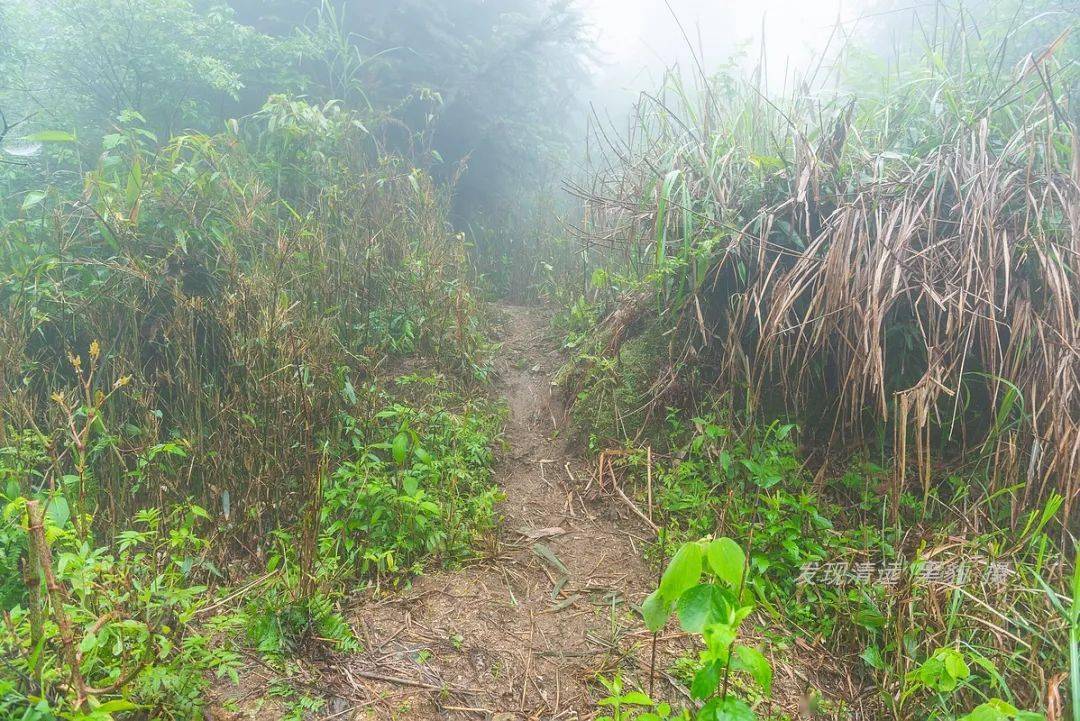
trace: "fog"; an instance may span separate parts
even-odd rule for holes
[[[833,0],[661,0],[579,0],[597,50],[594,97],[607,106],[627,102],[641,90],[653,86],[667,67],[692,63],[690,46],[700,57],[707,73],[732,60],[749,67],[764,59],[768,84],[780,86],[792,71],[803,68],[828,48],[834,51],[839,43],[832,33],[839,20],[843,33],[853,32],[866,14],[869,1]]]

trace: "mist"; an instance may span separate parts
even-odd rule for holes
[[[642,90],[655,86],[666,70],[675,67],[695,70],[698,62],[707,74],[731,62],[748,69],[763,63],[767,84],[776,87],[827,51],[837,51],[837,22],[844,33],[853,32],[870,4],[839,0],[765,0],[758,2],[698,0],[581,0],[581,5],[596,52],[594,71],[596,88],[592,98],[611,112],[632,99]]]
[[[1076,0],[0,0],[0,721],[504,721],[522,719],[621,721],[1080,721],[1080,2]]]

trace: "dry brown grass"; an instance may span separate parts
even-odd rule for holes
[[[894,503],[904,489],[930,493],[936,460],[978,458],[988,477],[985,495],[1013,485],[1013,519],[1054,492],[1063,495],[1067,518],[1075,518],[1080,480],[1080,143],[1069,118],[1061,74],[1075,71],[1074,63],[1054,60],[1055,46],[993,82],[960,75],[922,74],[877,96],[820,100],[802,91],[783,101],[768,100],[755,87],[720,78],[691,91],[674,78],[659,97],[643,96],[630,138],[610,142],[613,165],[589,188],[575,189],[590,204],[585,233],[589,243],[622,255],[630,265],[652,271],[659,295],[659,309],[677,329],[669,368],[710,367],[721,390],[741,389],[755,408],[782,406],[803,418],[809,431],[835,446],[882,432],[892,435],[897,468],[891,491]],[[656,395],[673,380],[657,377]]]

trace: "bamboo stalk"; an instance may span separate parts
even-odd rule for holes
[[[42,607],[40,561],[36,543],[28,543],[28,551],[23,568],[23,576],[25,585],[27,589],[28,611],[30,626],[30,645],[33,661],[30,665],[30,673],[32,678],[36,683],[40,683],[42,656],[40,648],[44,634],[44,621]],[[29,502],[27,509],[28,528],[34,525],[29,505],[37,502]]]
[[[80,710],[84,707],[87,695],[87,687],[79,666],[79,659],[71,624],[64,609],[66,594],[54,574],[51,552],[44,532],[43,513],[38,501],[27,501],[27,508],[29,541],[44,576],[54,618],[57,624],[64,656],[70,668],[71,683],[77,695],[74,707]]]

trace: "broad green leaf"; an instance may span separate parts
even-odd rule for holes
[[[95,709],[95,712],[104,713],[113,713],[136,710],[143,707],[125,700],[111,700],[102,704]]]
[[[971,673],[967,664],[960,653],[953,651],[945,654],[944,659],[945,668],[949,675],[955,679],[960,680],[967,678]]]
[[[403,465],[405,461],[409,444],[409,437],[407,433],[403,431],[396,435],[392,443],[392,456],[395,462],[399,465]]]
[[[658,632],[664,627],[674,608],[673,604],[665,601],[658,590],[648,596],[642,604],[641,609],[642,616],[646,626],[652,632]]]
[[[343,387],[342,392],[343,397],[351,404],[355,405],[358,401],[354,386],[350,381],[346,380]]]
[[[93,651],[97,646],[97,636],[92,633],[87,633],[80,642],[79,648],[80,652],[85,655]]]
[[[727,583],[734,589],[740,588],[745,566],[745,556],[740,546],[733,540],[727,537],[723,537],[710,542],[707,551],[707,556],[710,568],[719,578]]]
[[[708,622],[713,621],[714,601],[714,586],[710,584],[700,584],[687,590],[678,598],[676,606],[679,619],[683,630],[692,633],[700,633]]]
[[[45,191],[33,190],[28,192],[27,192],[23,199],[21,207],[22,211],[27,211],[42,202],[46,196]]]
[[[73,134],[62,131],[50,130],[44,130],[27,135],[23,139],[30,142],[75,142],[76,138]]]
[[[32,649],[28,659],[28,667],[33,668],[37,667],[37,662],[40,657],[47,639],[43,636],[37,643],[33,649]],[[2,687],[2,681],[0,681],[0,687]]]
[[[56,495],[49,501],[47,513],[53,524],[58,528],[64,528],[70,517],[70,509],[67,501],[62,495]]]
[[[728,696],[722,699],[715,699],[706,704],[697,717],[698,721],[755,721],[755,716],[749,706],[742,701],[732,696]]]
[[[1007,721],[1015,715],[1015,709],[1012,709],[1013,713],[1006,713],[1001,707],[990,702],[987,702],[977,707],[968,714],[960,719],[960,721]]]
[[[856,613],[854,618],[856,623],[868,629],[873,630],[881,629],[885,625],[886,619],[877,609],[868,607],[862,609]]]
[[[705,665],[696,673],[691,686],[691,695],[698,700],[703,700],[711,696],[716,690],[719,684],[722,665],[720,662],[714,661]]]
[[[650,706],[654,704],[651,698],[642,692],[638,691],[630,691],[621,697],[621,703],[626,704],[644,706]]]
[[[735,647],[735,668],[750,674],[767,695],[771,694],[771,687],[773,676],[773,670],[768,660],[757,649],[740,645]]]
[[[687,543],[682,546],[672,559],[661,579],[658,590],[661,596],[670,603],[675,601],[683,592],[697,584],[700,578],[702,570],[702,549],[698,543]]]
[[[885,665],[881,652],[877,646],[872,645],[866,647],[859,656],[872,668],[876,670],[883,670]]]

